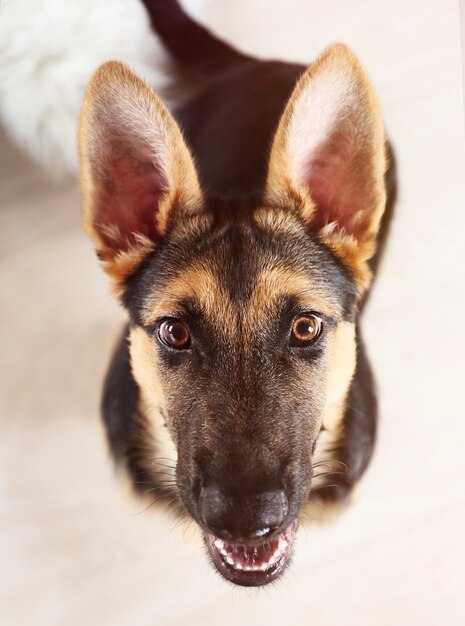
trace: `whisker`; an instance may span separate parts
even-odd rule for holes
[[[329,459],[331,460],[326,460],[320,461],[312,465],[313,468],[319,467],[319,466],[324,464],[329,466],[330,468],[334,465],[338,465],[343,467],[346,472],[348,468],[347,464],[343,462],[336,459]]]
[[[159,466],[168,468],[175,469],[178,463],[174,460],[164,459],[162,459],[155,457],[151,459],[151,463],[159,465]]]
[[[312,515],[307,511],[302,511],[299,517],[309,522],[314,522],[319,523],[326,522],[328,518],[324,519],[325,518],[317,517]],[[305,526],[300,527],[305,530],[306,534],[307,533],[309,532],[309,528]],[[315,504],[317,503],[312,503]],[[327,511],[326,514],[327,516]]]
[[[364,415],[364,416],[372,418],[376,416],[372,412],[368,412],[363,410],[358,407],[349,404],[345,406],[347,407],[346,408],[351,410],[360,415]]]
[[[142,510],[138,512],[133,514],[134,515],[141,515],[144,513],[155,504],[158,503],[158,500],[156,499],[154,500]]]
[[[346,472],[336,471],[330,471],[328,472],[323,472],[319,474],[313,476],[313,479],[317,479],[318,478],[332,475],[337,476],[343,476],[347,473]]]
[[[315,506],[321,509],[327,517],[326,516],[326,520],[318,520],[321,521],[326,521],[331,518],[331,515],[327,509],[320,503],[315,502],[311,502],[311,506]]]
[[[333,488],[340,487],[340,485],[332,484],[324,484],[326,485],[321,485],[313,487],[312,486],[312,491],[316,491],[325,488]],[[315,504],[317,503],[312,503]]]
[[[316,464],[312,465],[312,469],[317,469],[320,467],[326,467],[329,469],[331,469],[331,463],[314,463]]]
[[[177,496],[168,501],[167,502],[165,501],[166,506],[168,507],[172,507],[173,504],[177,504],[175,505],[179,506],[179,497]]]
[[[145,494],[153,492],[160,492],[164,493],[169,494],[170,492],[174,494],[178,492],[175,489],[175,484],[168,484],[164,485],[158,485],[154,486],[149,489],[145,490],[144,493]]]

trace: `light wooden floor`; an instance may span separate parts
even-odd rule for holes
[[[465,496],[464,473],[465,298],[464,294],[465,160],[458,6],[454,0],[361,0],[322,2],[306,0],[232,0],[192,2],[196,15],[247,50],[267,56],[309,61],[330,41],[345,40],[360,55],[378,90],[390,134],[398,152],[401,191],[389,246],[364,323],[368,347],[378,375],[382,418],[378,450],[355,503],[333,527],[300,530],[294,565],[282,583],[260,592],[234,589],[218,578],[207,563],[199,539],[158,511],[128,504],[118,489],[98,431],[97,408],[101,376],[122,315],[108,295],[107,283],[80,228],[78,191],[74,182],[52,184],[2,139],[0,147],[1,318],[0,399],[0,626],[98,626],[201,625],[432,626],[465,624]]]

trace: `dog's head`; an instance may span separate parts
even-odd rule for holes
[[[202,194],[191,155],[173,118],[151,90],[119,63],[107,63],[93,77],[84,103],[80,132],[85,225],[116,293],[131,315],[130,346],[132,372],[140,390],[140,405],[138,462],[144,475],[163,476],[165,461],[156,465],[161,453],[175,461],[175,489],[185,509],[202,526],[214,563],[222,574],[234,582],[247,585],[265,584],[278,576],[287,564],[298,515],[309,496],[320,431],[339,429],[356,359],[355,320],[359,301],[371,281],[367,262],[375,250],[375,239],[384,204],[384,131],[374,93],[358,62],[347,48],[338,44],[328,49],[301,78],[284,112],[274,139],[264,195],[255,201],[213,199]],[[170,447],[168,452],[159,450],[164,439]]]

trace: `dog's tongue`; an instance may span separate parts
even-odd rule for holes
[[[253,570],[260,570],[264,571],[276,563],[282,555],[287,547],[287,545],[284,540],[280,538],[279,540],[271,541],[265,544],[257,545],[233,545],[218,539],[214,539],[215,546],[222,555],[227,563],[236,569],[248,571]]]
[[[295,526],[293,525],[274,539],[269,541],[258,544],[231,544],[213,535],[209,535],[209,541],[212,551],[220,556],[221,560],[235,570],[244,571],[258,571],[265,572],[271,569],[287,555],[291,546],[295,530]]]

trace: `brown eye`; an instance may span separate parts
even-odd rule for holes
[[[291,345],[298,346],[303,346],[308,344],[315,340],[321,333],[322,329],[322,322],[321,318],[313,314],[308,314],[297,318],[294,322],[292,328],[291,341]]]
[[[191,341],[190,333],[188,327],[181,321],[174,319],[169,319],[162,322],[159,327],[159,336],[162,342],[171,347],[180,350],[189,348]]]

